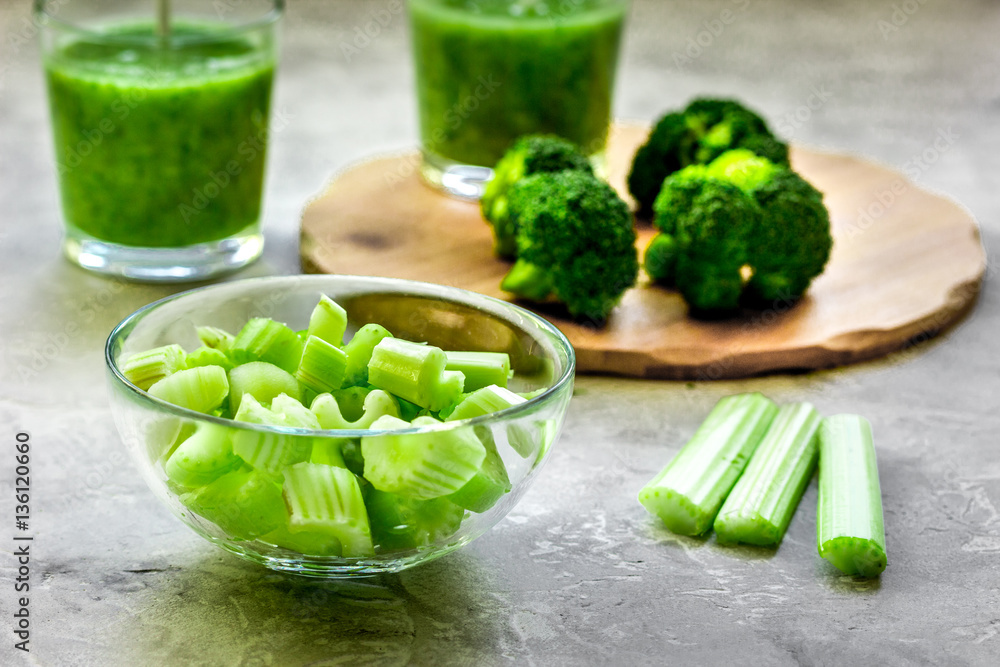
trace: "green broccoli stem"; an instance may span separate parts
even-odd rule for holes
[[[534,301],[543,301],[551,295],[553,288],[552,278],[548,271],[536,265],[524,260],[518,260],[501,282],[501,289],[522,298]]]

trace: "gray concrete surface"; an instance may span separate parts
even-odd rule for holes
[[[465,551],[403,574],[349,583],[316,584],[266,572],[205,544],[159,506],[126,459],[107,408],[101,350],[108,331],[132,309],[180,288],[125,285],[86,274],[62,260],[52,145],[35,41],[28,39],[27,1],[0,3],[0,459],[0,664],[71,665],[503,665],[806,664],[993,665],[1000,655],[1000,337],[1000,301],[992,274],[971,317],[941,338],[883,361],[827,372],[695,385],[581,377],[563,437],[538,482],[508,518]],[[962,201],[980,221],[988,250],[1000,245],[1000,88],[1000,4],[986,0],[669,1],[636,0],[615,104],[618,116],[645,119],[702,92],[734,94],[759,107],[795,142],[858,153],[900,168],[921,159],[918,182]],[[677,538],[656,526],[634,499],[637,489],[668,460],[720,396],[757,389],[779,400],[811,400],[825,413],[853,410],[874,422],[884,496],[889,566],[879,582],[863,582],[839,575],[815,554],[814,483],[778,551],[720,547],[712,540]],[[410,147],[417,141],[406,23],[400,16],[348,63],[339,45],[384,2],[295,0],[289,14],[275,106],[292,120],[274,139],[267,190],[265,259],[239,277],[298,272],[297,213],[332,172],[373,153]],[[13,439],[17,430],[29,430],[32,442],[31,654],[14,651]],[[737,17],[717,35],[702,32],[727,8]],[[939,130],[958,133],[945,151],[931,151]],[[706,44],[679,67],[674,57],[700,38]]]

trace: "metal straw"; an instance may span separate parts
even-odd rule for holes
[[[170,22],[171,9],[170,0],[158,0],[157,25],[157,33],[161,42],[164,46],[168,45],[170,33]]]

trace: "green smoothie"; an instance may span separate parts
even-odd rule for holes
[[[599,153],[605,145],[611,113],[611,102],[620,40],[627,7],[625,0],[410,0],[422,140],[425,151],[458,163],[492,167],[516,138],[524,134],[553,133],[578,143],[589,153]]]
[[[257,225],[260,213],[270,95],[275,64],[273,50],[213,27],[180,24],[173,27],[168,45],[161,44],[151,23],[114,27],[97,37],[80,37],[51,51],[45,62],[64,215],[69,229],[102,241],[129,246],[156,248],[185,246],[224,239]]]

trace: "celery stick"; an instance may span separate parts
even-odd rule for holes
[[[220,328],[209,326],[198,326],[196,330],[197,335],[204,346],[226,353],[230,350],[233,341],[235,337],[230,333]]]
[[[391,333],[383,327],[374,323],[370,323],[363,326],[355,333],[350,342],[345,345],[344,350],[348,357],[348,361],[342,386],[347,387],[367,384],[369,375],[368,365],[375,347],[381,340],[392,337]]]
[[[283,393],[295,398],[301,398],[301,392],[299,383],[293,375],[272,364],[265,362],[249,362],[233,368],[229,374],[230,390],[230,411],[234,414],[238,412],[244,394],[252,395],[261,405],[269,405],[276,396]]]
[[[444,370],[448,359],[442,349],[428,345],[423,345],[395,338],[385,338],[375,346],[369,364],[369,382],[375,386],[431,411],[438,411],[455,402],[463,392],[464,377],[461,372]]]
[[[239,468],[242,462],[233,452],[229,428],[209,423],[202,423],[197,427],[196,431],[179,445],[166,461],[164,468],[168,478],[172,482],[183,487],[192,488],[206,485],[225,474]]]
[[[341,541],[343,557],[361,557],[374,555],[368,517],[357,478],[345,468],[311,463],[299,463],[286,469],[283,487],[284,496],[289,512],[289,528],[292,533],[300,531],[329,534]]]
[[[223,351],[205,346],[203,346],[186,355],[185,362],[185,368],[193,368],[212,365],[220,366],[229,372],[235,365]]]
[[[311,409],[318,419],[321,428],[329,430],[346,429],[367,429],[379,418],[388,415],[399,418],[399,408],[395,399],[389,394],[381,390],[375,390],[368,393],[364,400],[362,413],[355,421],[348,421],[342,414],[340,404],[331,394],[321,394],[312,402]]]
[[[818,453],[816,433],[822,418],[813,406],[807,403],[782,405],[741,476],[725,501],[714,523],[714,529],[720,542],[739,542],[763,546],[776,545],[781,541],[804,491],[815,469]]]
[[[875,451],[870,423],[858,415],[843,414],[824,418],[819,430],[819,494],[817,516],[817,538],[819,555],[847,574],[874,577],[880,574],[887,564],[882,503]]]
[[[177,371],[185,368],[186,352],[178,345],[174,344],[156,348],[139,353],[131,355],[122,367],[122,372],[130,382],[143,390],[148,390],[152,385]]]
[[[455,421],[489,414],[527,402],[522,397],[498,385],[491,385],[474,391],[466,396],[447,417],[445,421]]]
[[[307,387],[317,392],[328,392],[332,390],[339,389],[343,380],[347,362],[347,355],[343,350],[315,336],[310,335],[307,339],[303,349],[299,366],[295,373],[295,377]]]
[[[232,435],[234,452],[247,463],[257,469],[276,475],[285,467],[308,459],[311,453],[312,441],[310,437],[287,434],[262,432],[238,429]],[[248,393],[244,398],[234,420],[253,424],[291,426],[286,417],[274,413],[261,405]]]
[[[417,549],[431,545],[446,539],[455,533],[460,528],[464,513],[463,509],[446,498],[437,498],[429,500],[418,500],[372,489],[367,493],[366,501],[373,540],[379,553],[384,553]]]
[[[692,438],[665,468],[639,492],[639,500],[649,512],[658,516],[670,530],[678,534],[699,535],[709,529],[723,501],[732,488],[777,411],[775,404],[759,393],[728,396],[719,401]]]
[[[457,505],[477,513],[482,513],[493,507],[512,488],[506,468],[498,451],[490,427],[478,426],[474,430],[485,449],[486,453],[482,466],[475,476],[460,489],[446,497]]]
[[[234,339],[230,353],[234,361],[241,364],[246,362],[259,361],[271,363],[290,373],[294,373],[298,368],[303,348],[303,343],[296,333],[284,324],[267,318],[253,318],[247,322]]]
[[[288,517],[280,487],[270,477],[256,471],[241,469],[226,474],[206,486],[180,496],[180,501],[195,513],[213,522],[232,537],[249,540],[270,532],[284,524]]]
[[[177,371],[152,385],[148,391],[150,395],[178,406],[207,414],[219,407],[229,394],[229,385],[225,369],[218,366],[206,366]]]
[[[452,351],[446,351],[447,361],[446,370],[462,372],[465,377],[464,391],[469,392],[492,385],[496,385],[506,388],[508,379],[510,375],[510,358],[506,353]]]
[[[376,489],[419,499],[427,499],[449,495],[459,490],[479,472],[486,455],[486,449],[469,427],[436,432],[395,435],[390,433],[363,437],[361,445],[364,462],[364,476]],[[372,424],[372,429],[383,430],[407,429],[411,424],[386,415]],[[413,427],[441,425],[439,421],[431,417],[419,417],[412,422]]]
[[[324,294],[310,316],[308,331],[308,335],[316,337],[338,348],[342,345],[347,326],[347,313],[341,306]]]

